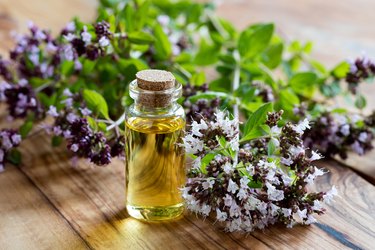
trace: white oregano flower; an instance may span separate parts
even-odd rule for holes
[[[85,43],[86,45],[90,43],[92,38],[92,36],[87,30],[87,26],[84,26],[83,28],[83,32],[81,34],[82,39]]]
[[[100,38],[98,42],[101,47],[105,47],[109,45],[110,43],[109,39],[106,37],[104,36]]]
[[[298,124],[299,125],[294,126],[294,129],[297,133],[302,134],[303,134],[304,130],[309,129],[311,128],[309,124],[309,121],[306,117],[305,119]]]

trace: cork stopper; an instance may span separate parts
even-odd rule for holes
[[[160,91],[169,89],[174,87],[175,83],[175,78],[171,72],[166,71],[162,70],[149,69],[147,70],[143,70],[136,73],[136,77],[138,85],[138,87],[145,90],[156,91]]]
[[[139,71],[136,75],[136,77],[138,88],[145,91],[141,91],[138,100],[139,104],[148,107],[153,108],[164,107],[168,106],[173,98],[173,91],[167,91],[169,90],[173,90],[175,86],[175,78],[172,73],[167,71],[161,70],[150,69]]]

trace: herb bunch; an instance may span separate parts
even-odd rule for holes
[[[236,30],[231,23],[214,15],[214,5],[196,3],[188,0],[174,1],[111,1],[101,0],[98,8],[96,22],[84,23],[77,18],[67,24],[56,37],[30,23],[28,34],[15,34],[16,44],[9,54],[9,59],[0,58],[0,101],[6,105],[8,118],[23,120],[23,125],[13,130],[25,140],[31,131],[41,127],[51,134],[52,145],[59,146],[64,140],[68,149],[73,155],[86,158],[97,165],[105,165],[111,162],[112,157],[123,156],[123,111],[132,101],[128,94],[128,85],[137,71],[152,67],[171,71],[184,86],[184,96],[180,101],[184,105],[189,123],[198,122],[203,118],[207,121],[215,120],[215,109],[226,109],[238,119],[248,118],[265,103],[273,102],[276,110],[284,110],[282,123],[292,122],[297,123],[305,118],[311,119],[311,130],[306,132],[302,138],[307,146],[327,156],[339,155],[345,158],[349,150],[362,154],[372,149],[371,140],[374,136],[373,115],[366,116],[361,113],[354,116],[342,107],[334,107],[330,100],[343,96],[351,100],[360,112],[366,105],[366,100],[360,92],[360,85],[374,76],[374,63],[365,57],[349,62],[343,61],[331,70],[309,56],[313,44],[295,41],[288,43],[280,36],[274,33],[274,25],[267,23],[254,24],[241,31]],[[1,143],[0,159],[1,165],[8,161],[20,163],[20,153],[13,147],[4,146],[5,138]],[[203,69],[215,69],[215,77],[206,77]],[[47,116],[51,116],[50,123],[39,126]],[[239,133],[245,134],[245,126],[240,126]],[[324,98],[318,101],[316,93],[320,93]],[[258,139],[257,144],[264,144],[264,139]],[[337,118],[336,112],[347,120]],[[21,142],[16,140],[14,147]],[[320,136],[325,133],[329,136]]]
[[[307,150],[303,145],[302,136],[305,130],[310,128],[307,118],[296,125],[289,122],[280,127],[277,124],[282,112],[273,113],[269,112],[272,108],[268,103],[256,110],[245,125],[245,133],[239,138],[238,120],[229,118],[227,113],[220,111],[215,113],[215,119],[211,120],[202,119],[198,122],[192,122],[191,131],[184,137],[184,143],[186,150],[194,160],[188,174],[188,181],[182,191],[189,210],[205,217],[212,215],[218,221],[224,223],[225,229],[231,232],[235,231],[250,232],[256,229],[262,229],[275,223],[282,223],[291,228],[295,222],[306,224],[317,222],[313,214],[324,214],[323,202],[330,202],[337,191],[334,186],[329,192],[310,192],[307,184],[312,184],[315,178],[327,172],[314,166],[313,162],[320,159],[321,155],[315,151]],[[262,139],[256,137],[259,133],[263,133]]]

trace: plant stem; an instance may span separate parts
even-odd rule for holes
[[[180,64],[177,63],[173,66],[182,73],[186,78],[190,79],[192,76],[192,74],[182,67]]]
[[[125,112],[121,117],[109,126],[107,127],[107,131],[108,131],[114,128],[119,126],[121,123],[125,121]]]
[[[52,85],[56,84],[56,82],[48,82],[44,84],[36,88],[35,87],[35,91],[34,89],[35,93],[38,93],[46,88],[50,86],[54,86]]]
[[[233,93],[239,88],[240,82],[240,55],[238,51],[236,49],[233,53],[233,56],[236,61],[233,78],[232,85],[232,93]],[[237,122],[237,131],[239,131],[239,110],[238,103],[236,102],[233,106],[233,112],[234,118]],[[237,152],[235,153],[234,166],[236,166],[238,162],[238,154]],[[239,139],[239,134],[236,135],[237,139],[238,141]]]
[[[212,11],[207,11],[207,17],[208,17],[215,28],[225,40],[228,40],[229,38],[228,32],[224,29],[217,17],[214,15],[213,15]]]
[[[235,57],[236,62],[232,84],[232,93],[233,93],[238,89],[240,82],[240,56],[237,50],[236,49],[233,53],[234,59]],[[235,119],[239,119],[239,110],[237,102],[233,107],[233,111],[234,117]]]

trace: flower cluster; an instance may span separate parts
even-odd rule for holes
[[[77,30],[74,22],[69,23],[66,28],[62,31],[63,37],[69,43],[63,46],[61,49],[63,52],[63,56],[65,60],[71,61],[75,60],[75,67],[79,70],[82,66],[77,60],[79,56],[85,56],[91,60],[96,60],[100,56],[105,54],[105,48],[110,45],[110,40],[112,35],[109,29],[110,27],[108,23],[104,21],[95,24],[95,34],[93,35],[88,29],[87,26],[83,26],[83,30]]]
[[[0,172],[3,171],[5,162],[7,157],[7,153],[11,151],[11,150],[19,145],[21,141],[21,137],[15,130],[9,129],[4,129],[0,130]]]
[[[227,230],[231,232],[235,231],[250,232],[256,229],[262,229],[277,222],[290,226],[297,221],[307,225],[317,221],[312,214],[321,214],[325,211],[321,202],[330,202],[337,191],[334,186],[329,192],[308,192],[307,185],[312,183],[316,177],[323,175],[326,172],[312,165],[312,161],[322,158],[316,151],[307,151],[304,147],[301,137],[305,129],[309,127],[309,122],[305,120],[297,125],[288,123],[280,129],[276,124],[282,113],[269,113],[267,124],[273,125],[266,140],[266,144],[272,142],[275,148],[272,154],[261,153],[253,144],[238,148],[239,140],[237,126],[238,121],[230,120],[224,113],[219,111],[213,121],[207,121],[203,119],[199,122],[193,122],[191,132],[186,135],[184,143],[187,152],[194,159],[189,174],[188,181],[182,191],[188,209],[205,217],[215,213],[216,221],[223,222]],[[216,131],[221,131],[220,136]]]
[[[215,110],[220,107],[221,100],[219,97],[209,100],[203,98],[199,99],[195,102],[193,102],[188,98],[194,96],[199,92],[205,93],[208,89],[208,85],[204,84],[201,86],[193,86],[187,83],[183,88],[183,94],[184,100],[182,104],[185,109],[188,124],[194,121],[198,121],[202,118],[206,119],[211,120],[215,117]]]
[[[45,127],[49,133],[52,133],[56,136],[65,138],[67,142],[67,148],[77,156],[87,158],[91,162],[100,166],[110,164],[112,157],[124,157],[124,136],[110,136],[108,139],[102,131],[94,131],[90,126],[87,117],[92,113],[88,108],[81,104],[81,107],[78,108],[79,114],[73,107],[74,102],[80,103],[80,95],[74,95],[68,90],[64,91],[64,93],[67,97],[64,101],[65,107],[58,112],[55,106],[50,106],[47,114],[55,118],[54,125]]]
[[[65,61],[74,61],[74,70],[79,71],[82,69],[82,64],[78,57],[85,56],[90,60],[94,60],[105,53],[105,47],[109,46],[112,33],[109,30],[109,24],[105,22],[100,22],[95,25],[95,32],[89,32],[85,25],[82,30],[77,30],[74,22],[70,22],[62,32],[63,36],[53,39],[48,31],[40,29],[32,23],[29,24],[29,28],[30,34],[21,35],[13,34],[16,41],[16,47],[10,51],[10,60],[0,59],[0,76],[5,80],[0,83],[0,101],[6,101],[8,105],[10,116],[18,118],[25,118],[29,110],[39,115],[43,112],[42,106],[38,102],[35,96],[35,91],[44,91],[48,96],[50,89],[47,88],[51,86],[59,80],[61,73],[61,67]],[[35,89],[29,83],[27,79],[40,78],[47,87],[39,87]]]
[[[0,82],[0,101],[5,101],[8,106],[8,111],[11,118],[24,118],[30,113],[34,113],[37,117],[42,116],[43,110],[35,95],[34,91],[25,79],[21,79],[17,84],[8,84],[6,81]]]
[[[254,94],[261,97],[263,102],[273,102],[275,99],[272,89],[269,85],[264,84],[264,83],[259,81],[255,81],[253,82],[252,82],[251,86],[255,88],[255,92]]]
[[[359,58],[352,62],[350,62],[350,70],[348,74],[346,76],[346,81],[348,84],[349,91],[355,94],[357,93],[357,89],[358,85],[361,81],[365,80],[370,77],[375,75],[375,63],[371,61],[366,57],[362,57],[364,58]]]
[[[373,131],[369,128],[374,125],[370,116],[364,120],[368,122],[363,122],[363,118],[358,115],[346,115],[342,114],[325,112],[315,119],[312,128],[305,133],[303,137],[305,146],[314,149],[318,150],[326,156],[332,156],[337,155],[346,160],[348,151],[353,151],[359,155],[362,155],[373,148],[372,141],[374,137]]]

